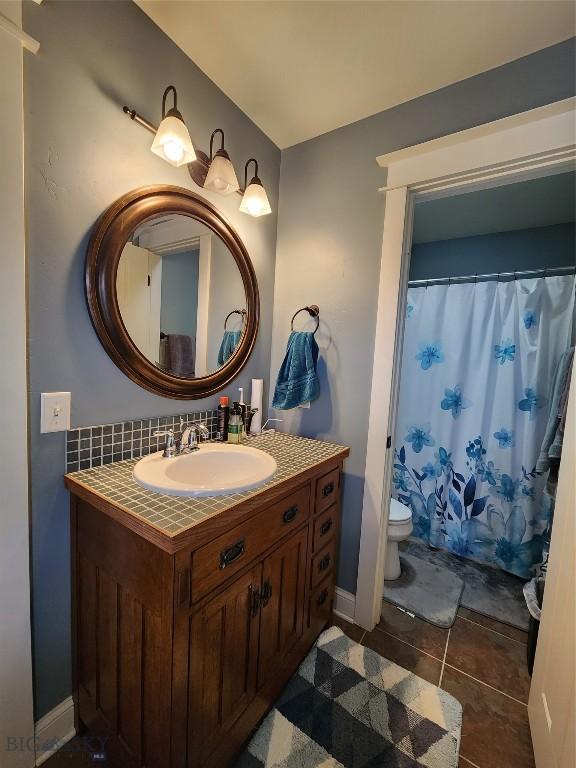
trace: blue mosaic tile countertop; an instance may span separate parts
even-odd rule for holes
[[[133,478],[133,468],[139,459],[131,459],[66,474],[66,478],[74,485],[79,485],[168,536],[173,537],[213,516],[233,507],[246,500],[332,458],[344,458],[348,453],[348,448],[327,442],[276,432],[267,432],[247,439],[245,444],[262,450],[273,456],[277,463],[278,468],[273,478],[259,487],[240,493],[216,497],[179,497],[162,494],[142,488]]]

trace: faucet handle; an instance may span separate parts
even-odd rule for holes
[[[176,452],[176,442],[174,433],[172,429],[164,430],[165,431],[160,430],[153,433],[153,436],[158,437],[166,437],[166,442],[165,447],[163,453],[163,457],[170,458],[174,456]]]
[[[154,438],[155,437],[163,437],[174,436],[174,433],[172,429],[167,429],[169,430],[158,430],[153,433]]]
[[[181,446],[182,450],[194,450],[196,443],[196,436],[195,429],[193,425],[187,424],[182,431],[182,439]]]

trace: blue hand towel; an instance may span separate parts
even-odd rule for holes
[[[222,365],[231,357],[239,342],[241,334],[241,331],[233,331],[225,330],[218,354],[218,358],[217,359],[218,365]]]
[[[228,358],[232,357],[232,354],[238,345],[240,338],[241,331],[224,331],[224,335],[222,338],[222,342],[218,351],[218,365],[224,365],[224,364]]]
[[[280,368],[272,404],[273,408],[283,410],[291,409],[316,399],[320,393],[320,385],[316,370],[319,350],[313,332],[296,332],[292,331],[289,337],[285,358]]]

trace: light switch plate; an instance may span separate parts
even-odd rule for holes
[[[71,397],[71,392],[57,392],[53,393],[41,393],[41,433],[46,433],[70,430]]]

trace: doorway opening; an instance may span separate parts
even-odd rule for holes
[[[531,578],[545,577],[574,343],[574,304],[576,175],[568,172],[415,203],[394,440],[393,487],[388,532],[384,598],[434,624],[452,627],[460,606],[527,631],[531,622],[523,588]]]
[[[497,751],[504,765],[534,766],[533,750],[543,748],[530,734],[528,700],[536,718],[542,697],[549,694],[545,675],[540,674],[530,695],[544,592],[560,588],[557,575],[548,583],[548,565],[557,566],[550,549],[574,354],[576,176],[573,171],[414,203],[410,265],[405,299],[398,394],[392,438],[393,466],[380,628],[387,654],[394,662],[399,640],[412,648],[408,662],[462,702],[464,717],[461,757],[480,768],[489,768]],[[484,748],[489,738],[493,746],[489,752]]]

